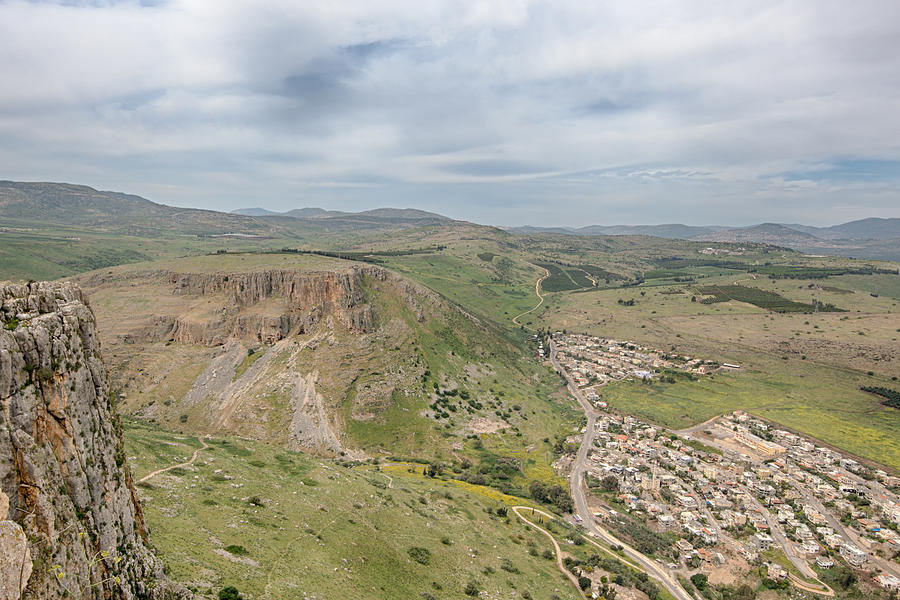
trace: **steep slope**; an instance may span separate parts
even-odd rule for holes
[[[71,284],[35,283],[0,287],[3,328],[0,333],[0,489],[10,500],[10,517],[26,533],[33,567],[23,598],[45,599],[66,596],[85,598],[166,598],[178,593],[163,576],[162,565],[150,550],[147,530],[126,463],[123,443],[99,346],[93,315],[79,289]]]
[[[427,457],[450,452],[459,441],[475,431],[506,431],[512,446],[526,446],[560,424],[560,413],[537,392],[556,389],[552,375],[531,362],[502,331],[473,317],[428,290],[379,267],[331,258],[287,255],[214,256],[98,272],[79,277],[96,306],[115,379],[123,395],[123,409],[139,418],[181,431],[239,435],[272,441],[289,448],[331,454],[371,455],[383,452]],[[530,419],[532,414],[546,420],[547,428]]]

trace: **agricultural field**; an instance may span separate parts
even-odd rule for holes
[[[138,490],[157,550],[167,565],[170,577],[194,590],[200,598],[214,598],[222,587],[230,586],[255,599],[297,597],[462,598],[469,581],[490,597],[576,598],[580,597],[552,560],[541,555],[553,549],[548,539],[506,511],[496,509],[531,503],[478,485],[423,476],[420,464],[369,465],[350,467],[289,452],[266,443],[232,438],[209,439],[193,465],[177,468],[138,484]],[[124,428],[128,456],[136,481],[154,469],[183,462],[202,445],[197,440],[132,423]],[[556,528],[562,545],[567,530]]]
[[[844,312],[831,304],[807,304],[786,299],[776,293],[758,288],[739,285],[710,285],[696,288],[697,293],[706,296],[698,301],[707,305],[718,302],[738,301],[754,305],[769,311],[781,313],[792,312]]]

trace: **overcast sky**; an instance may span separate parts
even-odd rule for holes
[[[337,0],[181,0],[150,2],[0,2],[0,179],[71,182],[139,194],[161,203],[228,210],[259,205],[277,211],[306,206],[353,210],[384,206],[415,207],[482,223],[550,225],[684,223],[741,225],[769,221],[832,224],[869,216],[900,216],[900,1],[882,1],[710,2]]]

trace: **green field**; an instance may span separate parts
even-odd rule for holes
[[[681,429],[734,410],[744,410],[817,438],[826,443],[900,471],[900,447],[895,443],[900,436],[900,420],[895,409],[880,405],[878,398],[853,388],[853,382],[866,380],[851,372],[829,371],[795,364],[788,370],[769,372],[723,373],[694,382],[682,381],[672,384],[656,382],[650,385],[634,382],[618,382],[602,388],[602,395],[612,408],[642,417],[674,429]],[[813,385],[803,385],[812,379],[816,379]]]
[[[533,598],[578,598],[577,593],[557,569],[555,562],[539,556],[551,547],[548,540],[511,515],[497,516],[497,507],[529,503],[482,487],[422,477],[421,465],[388,467],[381,472],[374,466],[349,468],[289,452],[261,442],[216,438],[193,465],[160,475],[138,487],[154,543],[172,578],[210,599],[223,587],[233,585],[249,597],[277,599],[300,596],[326,598],[358,597],[395,599],[420,598],[424,592],[439,598],[464,598],[463,587],[471,580],[492,597],[521,597],[527,591]],[[199,445],[198,441],[133,424],[126,427],[126,448],[136,477],[190,455]]]
[[[715,285],[696,288],[699,293],[710,297],[699,300],[706,304],[718,302],[727,302],[731,300],[748,303],[773,312],[812,312],[816,311],[829,312],[840,312],[840,309],[831,304],[808,304],[789,300],[773,292],[756,288],[739,285]]]

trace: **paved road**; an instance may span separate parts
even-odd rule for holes
[[[587,421],[584,437],[575,459],[570,477],[570,485],[577,515],[582,519],[581,523],[589,533],[612,545],[622,546],[625,555],[641,566],[646,573],[661,583],[666,590],[678,600],[693,600],[692,596],[659,564],[626,544],[607,531],[597,526],[589,509],[583,484],[587,455],[593,444],[594,430],[597,414],[556,358],[556,347],[551,339],[550,344],[550,360],[553,366],[566,380],[570,391],[579,402],[584,410]]]
[[[866,548],[866,544],[863,544],[857,531],[850,527],[846,526],[837,519],[808,488],[791,480],[791,483],[795,488],[803,497],[805,502],[811,505],[824,516],[829,526],[846,541],[850,542],[861,548]],[[900,577],[900,566],[893,562],[889,561],[870,553],[869,556],[869,561],[881,570],[896,577]],[[866,482],[870,485],[873,482]]]
[[[777,520],[757,499],[752,491],[742,486],[743,491],[747,494],[755,508],[760,512],[768,524],[770,529],[770,535],[783,550],[785,554],[790,561],[800,572],[805,577],[812,579],[816,579],[817,575],[802,556],[801,558],[796,552],[793,543],[787,539],[785,534]]]

